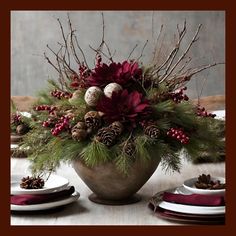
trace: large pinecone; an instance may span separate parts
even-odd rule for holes
[[[43,187],[45,183],[44,181],[41,177],[37,176],[39,177],[34,177],[26,176],[28,177],[23,177],[20,184],[20,187],[26,189],[39,189],[43,188]]]
[[[160,131],[156,125],[149,125],[144,129],[144,133],[148,136],[153,139],[157,139],[160,135]]]
[[[121,122],[117,121],[113,122],[109,127],[110,128],[114,131],[115,135],[118,136],[123,132],[123,128],[124,128]]]
[[[92,129],[93,130],[97,130],[101,125],[101,118],[98,112],[96,111],[90,111],[86,113],[84,117],[84,120],[87,127]]]
[[[97,135],[97,140],[102,143],[109,147],[110,146],[114,144],[116,137],[115,132],[109,127],[105,127],[100,129],[99,128]]]
[[[81,122],[81,121],[79,122],[73,127],[71,131],[72,137],[75,140],[79,141],[84,140],[87,136],[88,134],[86,128],[87,130],[86,124],[85,126],[85,122]]]

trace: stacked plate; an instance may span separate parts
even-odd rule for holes
[[[60,194],[62,190],[69,190],[73,186],[69,186],[69,182],[66,178],[56,175],[51,174],[49,178],[45,181],[45,186],[41,189],[24,189],[20,187],[21,179],[25,176],[17,175],[11,175],[11,196],[28,198],[38,195],[38,197],[43,198],[45,197],[46,198],[54,193],[55,196]],[[17,205],[15,204],[11,204],[11,210],[14,211],[29,211],[46,210],[66,205],[71,203],[77,201],[80,195],[77,191],[74,191],[71,195],[61,198],[55,198],[55,200],[50,198],[50,201],[36,204],[28,204],[30,205],[24,204]]]
[[[193,178],[184,182],[183,186],[181,186],[171,189],[166,190],[158,193],[153,196],[149,203],[149,207],[153,210],[158,217],[173,221],[176,221],[184,223],[197,224],[225,224],[225,205],[213,206],[201,206],[198,204],[194,205],[184,204],[180,204],[175,202],[171,202],[163,200],[163,196],[165,192],[173,193],[177,195],[193,195],[191,194],[207,195],[224,196],[224,190],[203,190],[197,189],[188,184],[193,182]]]

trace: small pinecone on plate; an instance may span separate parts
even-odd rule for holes
[[[144,128],[144,133],[148,136],[153,139],[157,139],[160,135],[160,131],[156,125],[152,124],[153,125],[149,125]]]
[[[109,127],[106,127],[99,129],[97,135],[97,140],[102,143],[109,147],[110,146],[114,144],[116,137],[116,136],[113,130]]]
[[[21,124],[19,124],[16,128],[16,133],[20,135],[26,134],[29,130],[29,126],[23,123]]]
[[[43,179],[42,178],[38,176],[39,177],[34,177],[26,176],[28,177],[23,177],[21,180],[20,187],[26,189],[41,189],[43,188],[45,183]]]

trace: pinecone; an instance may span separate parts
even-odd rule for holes
[[[148,136],[153,139],[157,139],[160,135],[160,131],[157,126],[153,124],[154,125],[149,125],[144,129],[144,133]]]
[[[85,122],[78,122],[72,129],[71,131],[72,137],[74,140],[80,141],[86,138],[88,134],[86,128],[87,128]]]
[[[21,123],[23,124],[19,124],[16,128],[16,133],[21,135],[26,134],[29,130],[29,126],[28,125]]]
[[[114,144],[116,137],[114,131],[109,127],[105,127],[100,129],[99,128],[97,135],[97,140],[102,143],[109,147],[110,146]]]
[[[97,130],[101,125],[101,118],[98,112],[96,111],[90,111],[86,113],[84,117],[84,120],[87,127],[92,129],[93,130]]]
[[[133,141],[129,141],[124,145],[123,150],[123,152],[128,156],[133,159],[134,159],[135,149],[135,145]]]
[[[26,176],[28,177],[23,177],[20,184],[20,187],[26,189],[39,189],[43,188],[44,184],[45,184],[43,179],[42,178],[38,176],[39,177],[32,177]]]
[[[121,122],[117,121],[113,122],[109,127],[110,128],[114,131],[115,135],[118,136],[123,132],[123,128],[124,128]]]

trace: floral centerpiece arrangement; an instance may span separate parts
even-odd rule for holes
[[[158,64],[155,61],[157,49],[154,50],[154,61],[146,66],[141,61],[142,56],[131,59],[133,50],[130,54],[129,58],[119,62],[114,61],[112,54],[104,38],[104,23],[102,41],[97,49],[91,48],[95,54],[95,67],[90,67],[76,37],[75,32],[72,28],[70,19],[68,19],[70,33],[66,35],[60,21],[58,19],[64,41],[57,52],[48,47],[55,57],[55,62],[44,53],[46,60],[52,65],[59,75],[58,81],[50,80],[48,89],[41,91],[37,102],[32,109],[31,130],[24,136],[23,147],[30,147],[29,158],[32,163],[32,172],[36,174],[54,171],[62,161],[74,161],[78,160],[89,169],[96,173],[96,167],[109,163],[127,180],[136,162],[143,166],[157,159],[164,168],[180,171],[181,163],[180,152],[185,152],[186,157],[193,160],[206,151],[216,158],[219,154],[218,149],[224,147],[224,141],[219,134],[222,130],[221,125],[222,121],[214,119],[214,115],[206,111],[200,104],[194,106],[186,94],[186,84],[198,73],[220,63],[205,65],[190,69],[188,53],[193,45],[197,40],[201,24],[197,29],[192,39],[184,50],[180,51],[180,45],[186,33],[186,21],[178,31],[178,37],[175,45],[168,55]],[[72,68],[72,60],[77,63],[77,68]],[[155,171],[155,167],[149,177]],[[106,176],[108,183],[110,178]],[[143,175],[139,171],[138,175]]]

